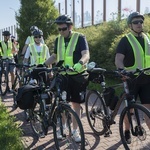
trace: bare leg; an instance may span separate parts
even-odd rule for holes
[[[75,112],[76,112],[79,117],[80,119],[81,117],[81,113],[80,112],[81,108],[80,104],[73,102],[72,103],[72,107]],[[77,124],[75,119],[73,117],[73,129],[77,129]]]
[[[146,123],[149,129],[150,129],[150,120],[146,115],[145,117]],[[144,106],[150,110],[150,104],[143,104]]]
[[[11,75],[11,80],[12,86],[14,83],[15,74],[14,73],[10,73]]]
[[[129,121],[127,117],[127,115],[125,115],[124,122],[125,126],[125,130],[130,130],[130,125]],[[131,109],[130,112],[131,113],[134,111]]]

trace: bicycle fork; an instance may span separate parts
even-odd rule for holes
[[[129,123],[130,123],[131,131],[133,136],[143,136],[144,132],[144,131],[141,125],[139,113],[137,109],[128,109],[127,111],[127,115]],[[135,116],[136,125],[134,127],[133,122],[132,116],[135,115]]]

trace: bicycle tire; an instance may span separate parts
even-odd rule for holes
[[[8,88],[8,76],[6,71],[4,69],[1,73],[0,79],[0,83],[1,95],[4,96],[6,95]]]
[[[55,144],[57,150],[72,149],[86,150],[85,149],[85,139],[83,127],[81,122],[77,114],[73,111],[69,105],[62,104],[59,108],[58,106],[54,114],[53,123],[53,132]],[[78,143],[74,140],[72,132],[73,132],[72,121],[72,117],[70,116],[73,116],[76,121],[76,122],[78,126],[78,130],[81,137],[81,141],[82,142]],[[62,113],[65,116],[66,120],[66,128],[63,128],[62,121]],[[63,137],[61,140],[57,138],[57,131],[60,130]]]
[[[17,92],[13,91],[13,108],[16,109],[18,107],[16,98]]]
[[[37,138],[38,136],[38,138],[42,136],[43,138],[45,135],[43,128],[43,123],[42,114],[43,110],[42,112],[41,108],[44,109],[41,107],[44,107],[42,103],[40,105],[37,103],[34,109],[28,109],[29,117],[30,125],[33,132],[36,136]]]
[[[103,100],[102,101],[102,97],[101,97],[99,92],[94,90],[89,90],[91,91],[88,91],[85,101],[85,106],[87,119],[90,127],[95,134],[99,136],[99,135],[103,135],[107,130],[104,117],[105,117],[107,113],[106,112],[106,107]]]
[[[120,116],[119,124],[119,128],[121,140],[125,149],[128,150],[136,149],[140,149],[144,150],[146,149],[150,149],[150,130],[146,124],[144,117],[147,116],[148,120],[150,119],[150,111],[143,106],[139,104],[132,104],[128,106],[130,107],[129,108],[125,107],[122,112]],[[129,109],[133,109],[133,111],[131,115],[131,110],[128,119],[131,118],[130,123],[131,128],[132,126],[133,124],[133,133],[132,130],[130,131],[131,139],[131,143],[129,144],[127,144],[127,142],[125,138],[124,131],[124,118],[127,113]],[[137,124],[137,119],[138,117],[140,121],[140,125]],[[131,124],[132,122],[132,125]]]

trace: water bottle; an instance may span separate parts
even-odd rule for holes
[[[81,101],[84,100],[85,94],[86,93],[82,91],[81,93],[80,91],[80,97]]]
[[[32,84],[36,84],[38,82],[36,80],[31,78],[29,83]]]
[[[66,100],[67,98],[67,92],[66,91],[62,91],[62,96],[61,94],[62,100]]]

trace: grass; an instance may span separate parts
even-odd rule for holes
[[[1,103],[1,100],[0,102],[0,150],[24,150],[23,145],[21,141],[21,137],[22,133],[20,129],[17,128],[17,126],[14,121],[15,117],[10,116],[8,112],[7,111],[6,107]]]

